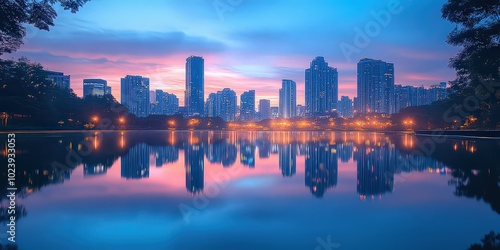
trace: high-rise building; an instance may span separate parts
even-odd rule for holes
[[[395,95],[395,111],[398,112],[406,107],[415,106],[428,105],[436,101],[445,99],[448,95],[446,87],[446,83],[441,83],[432,85],[427,89],[422,86],[420,87],[409,86],[395,85],[394,91]]]
[[[246,92],[245,92],[241,95],[240,102],[240,120],[245,121],[251,121],[255,120],[255,90],[251,90]]]
[[[146,117],[149,115],[150,103],[149,82],[149,78],[145,78],[141,76],[134,76],[128,75],[124,78],[121,78],[121,103],[126,107],[127,107],[130,113],[135,115],[138,117]]]
[[[186,108],[187,106],[189,116],[203,115],[204,111],[204,59],[201,57],[195,56],[191,56],[186,59],[186,82],[185,103]]]
[[[219,117],[223,118],[226,122],[230,121],[234,121],[236,117],[237,105],[236,106],[237,100],[236,93],[232,90],[228,88],[224,88],[223,90],[216,93],[211,93],[207,99],[206,106],[207,104],[206,112],[208,117]]]
[[[260,117],[259,118],[260,120],[271,119],[272,117],[272,113],[270,104],[270,100],[265,99],[261,99],[259,102],[259,113]]]
[[[63,75],[65,74],[61,72],[49,71],[45,71],[45,72],[47,75],[47,80],[48,80],[52,81],[55,85],[61,88],[69,89],[70,87],[70,75]]]
[[[391,114],[395,112],[394,97],[394,64],[378,60],[364,58],[359,61],[357,67],[357,96],[359,99],[359,108],[361,113],[382,113]]]
[[[342,96],[339,102],[338,103],[338,111],[340,115],[340,116],[348,118],[352,117],[354,112],[353,105],[353,101],[347,96]]]
[[[90,96],[88,95],[97,96],[103,96],[111,92],[111,88],[110,86],[108,91],[107,81],[102,79],[83,79],[83,97]]]
[[[279,92],[279,116],[282,118],[288,118],[295,117],[296,115],[296,84],[294,81],[285,79],[283,80],[282,81],[282,87]]]
[[[153,94],[155,102],[151,102],[151,106],[150,111],[151,114],[162,115],[172,115],[178,113],[179,107],[179,100],[175,94],[171,94],[163,91],[164,90],[156,90],[154,96]],[[150,97],[151,99],[151,94]]]
[[[218,91],[217,96],[217,101],[218,105],[216,106],[220,107],[217,111],[217,116],[221,117],[226,121],[234,121],[236,117],[237,103],[237,99],[235,91],[232,90],[228,88],[224,88],[222,91]]]
[[[338,94],[338,72],[336,68],[330,67],[323,57],[316,57],[310,64],[310,68],[305,70],[305,98],[306,114],[310,116],[318,114],[332,113],[337,108]]]

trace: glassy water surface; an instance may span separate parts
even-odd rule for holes
[[[499,140],[461,139],[433,140],[429,137],[361,132],[297,132],[143,131],[138,132],[61,133],[53,134],[17,134],[17,166],[18,208],[26,214],[17,221],[17,241],[20,249],[400,249],[466,249],[491,230],[500,231],[500,185]],[[0,145],[2,162],[6,160],[6,144]],[[6,171],[2,171],[2,190],[6,190]],[[6,134],[1,134],[0,138],[6,142]],[[6,194],[1,194],[4,206]]]

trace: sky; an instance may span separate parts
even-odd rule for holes
[[[40,31],[30,25],[22,47],[17,52],[2,56],[9,58],[26,57],[42,64],[45,68],[71,75],[71,88],[81,97],[83,78],[101,78],[107,80],[116,99],[120,102],[120,79],[127,75],[139,75],[150,78],[150,90],[160,89],[178,95],[181,107],[184,103],[185,77],[185,59],[192,55],[203,56],[205,60],[205,98],[212,93],[227,87],[235,90],[238,96],[251,89],[256,90],[256,99],[270,99],[273,106],[278,105],[278,95],[282,79],[291,79],[297,83],[297,104],[304,104],[304,71],[316,56],[323,56],[330,66],[337,68],[339,73],[339,96],[356,97],[356,64],[360,58],[373,58],[395,63],[395,84],[425,86],[454,79],[455,73],[448,66],[449,59],[457,53],[458,49],[446,43],[447,34],[453,30],[454,25],[442,19],[440,11],[446,0],[385,0],[381,1],[363,0],[207,0],[173,1],[149,0],[91,0],[75,14],[56,6],[58,17],[50,31]]]

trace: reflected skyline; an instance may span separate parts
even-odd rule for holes
[[[323,143],[309,143],[306,148],[307,153],[305,163],[306,168],[305,181],[305,185],[310,188],[311,193],[318,198],[323,196],[326,191],[327,190],[337,185],[338,173],[338,165],[336,153],[336,146]]]
[[[225,169],[237,164],[252,168],[258,167],[258,159],[274,161],[282,177],[295,177],[298,172],[304,174],[304,185],[314,197],[323,197],[328,190],[335,190],[339,176],[338,167],[340,163],[353,163],[356,167],[356,183],[352,183],[361,199],[374,199],[393,192],[395,183],[401,176],[415,171],[435,173],[445,175],[452,172],[446,164],[431,157],[412,153],[419,144],[419,138],[405,134],[397,137],[376,133],[350,132],[227,132],[218,131],[175,132],[160,132],[163,136],[154,136],[156,132],[138,134],[131,132],[93,134],[84,138],[83,142],[88,142],[94,150],[90,156],[82,158],[83,175],[87,177],[95,177],[107,175],[108,170],[119,158],[121,162],[121,177],[125,179],[149,179],[151,164],[157,168],[178,163],[181,152],[184,156],[185,178],[185,186],[188,193],[197,194],[203,191],[205,183],[205,159],[211,164],[222,165]],[[65,179],[70,179],[71,168],[60,171],[47,169],[42,171],[26,171],[27,181],[35,185],[37,179],[47,184],[63,183]],[[473,140],[449,141],[440,146],[451,152],[473,156],[484,148]],[[55,145],[75,150],[84,148],[83,144],[67,138],[56,141]],[[36,146],[23,153],[32,153]],[[303,169],[298,170],[304,162]]]

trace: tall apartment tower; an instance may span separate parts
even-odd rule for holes
[[[338,72],[336,68],[330,67],[323,57],[316,57],[310,64],[310,68],[305,70],[305,96],[306,114],[309,116],[313,116],[319,114],[331,113],[337,108],[338,94]]]
[[[394,76],[394,63],[389,63],[379,60],[364,58],[357,63],[357,97],[358,97],[360,113],[382,113],[391,114],[395,113]]]
[[[149,78],[145,78],[141,76],[134,76],[128,75],[124,78],[121,78],[121,102],[124,106],[128,108],[129,112],[139,117],[146,117],[149,115],[150,103],[150,89]]]
[[[255,90],[250,90],[248,91],[243,93],[240,98],[240,120],[245,121],[251,121],[255,120]]]
[[[279,92],[279,117],[282,118],[288,118],[295,117],[296,115],[296,83],[291,80],[285,79],[283,80],[282,81],[282,87]]]
[[[186,80],[185,101],[185,105],[187,109],[189,116],[202,115],[204,114],[204,58],[197,56],[191,56],[186,59]]]

